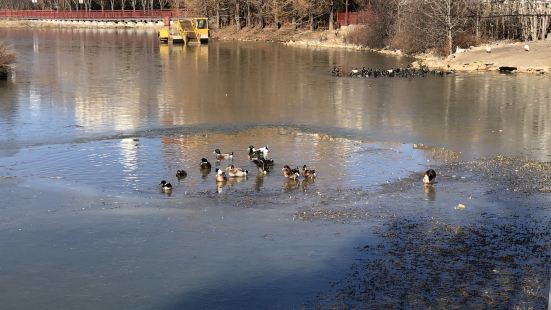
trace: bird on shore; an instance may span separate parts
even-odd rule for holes
[[[298,168],[298,166],[296,169],[292,169],[287,165],[285,165],[282,169],[283,175],[287,178],[296,180],[299,176],[300,178],[300,172]]]
[[[160,183],[160,188],[162,192],[166,193],[170,193],[172,191],[172,187],[171,183],[169,183],[164,180],[163,179]]]
[[[528,52],[529,50],[530,52],[530,48],[528,44],[525,44],[524,46],[524,50]]]
[[[316,176],[316,171],[313,169],[308,169],[307,165],[303,165],[302,172],[302,176],[305,178],[315,178]]]
[[[227,181],[227,177],[225,173],[225,172],[220,169],[217,168],[215,178],[216,182],[223,182]]]
[[[187,172],[183,170],[177,170],[176,175],[176,176],[179,180],[185,178],[187,176]]]
[[[491,53],[491,47],[488,45],[486,45],[485,49],[487,53]]]
[[[430,169],[426,171],[423,178],[423,183],[426,185],[434,184],[435,182],[436,174],[435,170],[431,169]]]
[[[248,175],[248,170],[246,170],[236,167],[233,165],[229,165],[225,170],[228,176],[231,177],[244,177]]]
[[[217,160],[229,159],[233,159],[233,152],[229,153],[221,153],[220,149],[215,149],[213,153],[215,154]]]
[[[203,158],[201,159],[200,168],[203,169],[208,170],[212,167],[210,162],[205,158]]]

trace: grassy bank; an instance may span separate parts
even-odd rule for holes
[[[0,79],[6,79],[12,67],[12,64],[15,63],[16,57],[15,52],[4,43],[0,42]]]

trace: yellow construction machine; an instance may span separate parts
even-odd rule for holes
[[[170,25],[163,27],[158,31],[158,35],[160,42],[165,43],[171,41],[174,43],[185,43],[183,44],[194,43],[207,44],[209,39],[208,18],[184,18],[183,19],[179,19],[170,22]]]

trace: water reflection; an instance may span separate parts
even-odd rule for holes
[[[259,173],[255,178],[255,191],[260,192],[263,187],[264,183],[264,174]]]
[[[74,182],[89,188],[95,188],[103,192],[137,195],[154,193],[153,189],[161,179],[170,182],[174,188],[173,197],[179,197],[188,194],[216,192],[244,194],[256,192],[277,193],[281,191],[307,191],[311,188],[322,190],[345,188],[367,188],[411,174],[411,169],[425,170],[426,157],[431,155],[400,143],[371,143],[341,138],[329,138],[326,134],[307,133],[292,129],[268,128],[256,128],[233,133],[214,132],[207,134],[197,134],[170,136],[160,138],[128,138],[104,140],[77,144],[67,144],[27,148],[24,161],[20,161],[17,157],[0,159],[0,166],[12,166],[16,168],[9,173],[18,176],[34,175],[40,170],[40,177],[46,178],[59,177],[68,182]],[[250,177],[232,178],[225,182],[217,183],[211,169],[200,169],[201,158],[215,159],[212,150],[216,147],[236,150],[232,164],[250,172]],[[257,145],[270,144],[270,155],[275,161],[273,172],[266,175],[259,172],[255,164],[249,160],[247,148],[250,144]],[[317,178],[302,181],[288,180],[281,174],[281,168],[287,163],[295,167],[305,164],[317,170]],[[187,171],[187,178],[178,180],[176,173],[179,169]],[[231,162],[222,160],[220,168],[224,168]]]
[[[314,184],[315,183],[315,179],[313,178],[306,178],[301,182],[301,186],[302,190],[306,192],[310,186]]]
[[[299,189],[301,181],[296,179],[285,178],[283,182],[282,189],[284,192],[288,192],[293,191]]]
[[[70,138],[112,133],[199,125],[211,128],[238,129],[248,125],[301,125],[323,129],[331,134],[344,132],[357,138],[429,144],[459,151],[466,157],[490,155],[500,153],[521,155],[548,160],[551,153],[551,90],[548,86],[551,79],[546,76],[482,74],[465,74],[442,78],[409,79],[356,79],[331,77],[329,71],[333,65],[384,67],[404,65],[408,60],[354,51],[302,49],[267,43],[213,42],[207,46],[187,46],[158,45],[154,32],[117,30],[65,29],[43,31],[23,29],[6,29],[6,41],[13,44],[19,54],[17,82],[24,85],[10,100],[20,112],[8,122],[0,123],[0,132],[11,126],[17,141],[66,141]]]
[[[138,170],[138,147],[139,143],[135,139],[129,138],[120,140],[120,162],[122,166],[122,170],[123,182],[134,185],[134,189],[138,189],[135,183],[134,183],[137,178]]]
[[[0,156],[11,156],[16,154],[20,150],[15,143],[15,137],[17,136],[16,129],[14,125],[18,112],[18,106],[15,99],[18,89],[18,85],[9,81],[0,81]]]
[[[434,201],[436,198],[436,191],[435,187],[429,184],[424,184],[423,186],[425,195],[425,199],[429,201]]]

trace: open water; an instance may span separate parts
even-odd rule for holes
[[[333,66],[382,68],[404,67],[412,60],[360,51],[294,48],[274,43],[212,42],[204,46],[159,45],[155,33],[137,30],[29,29],[0,29],[0,39],[12,45],[19,55],[15,72],[9,81],[0,81],[0,175],[4,194],[0,201],[1,299],[8,308],[157,308],[283,308],[300,307],[342,275],[359,255],[352,248],[370,238],[366,232],[374,226],[296,221],[296,212],[316,204],[343,205],[369,204],[364,195],[376,193],[383,185],[409,178],[421,178],[424,170],[446,162],[504,155],[543,161],[551,161],[551,81],[549,76],[485,74],[457,74],[445,77],[360,79],[331,77]],[[213,172],[204,175],[198,168],[201,157],[207,157],[215,167],[224,168],[230,161],[215,162],[213,149],[236,153],[232,163],[250,171],[250,177],[216,185]],[[248,146],[268,146],[276,164],[272,173],[260,177],[245,152]],[[318,176],[314,182],[288,182],[280,175],[282,165],[316,167]],[[160,193],[157,185],[162,178],[175,185],[171,196]],[[188,178],[176,180],[176,169],[186,169]],[[425,204],[435,200],[421,192],[418,198]],[[439,192],[440,204],[451,196]]]

